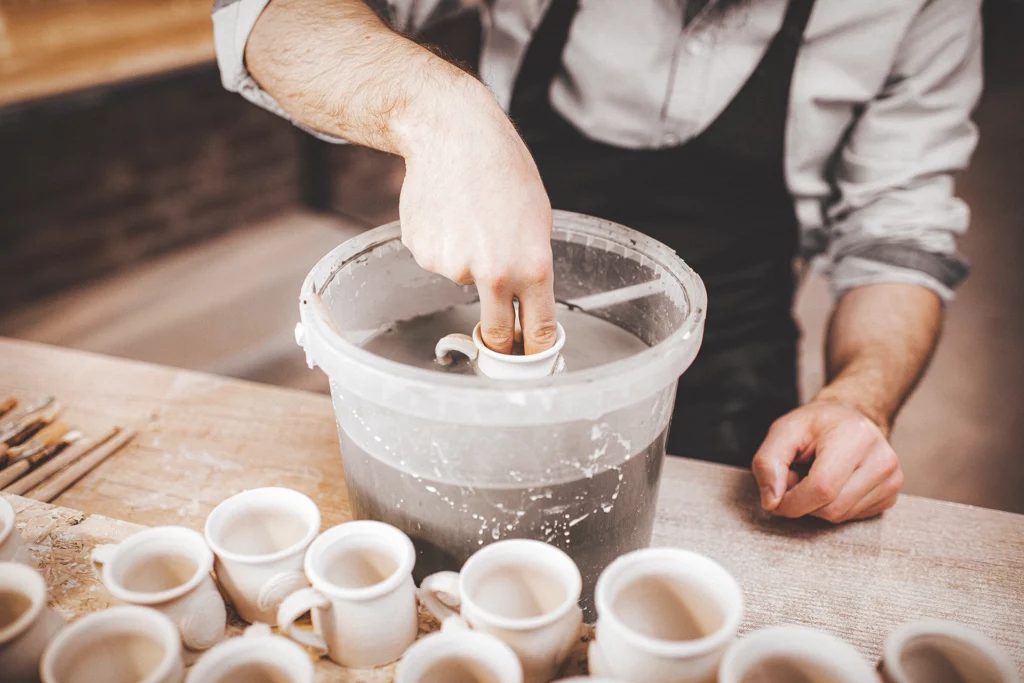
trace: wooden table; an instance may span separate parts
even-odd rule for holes
[[[953,619],[980,628],[1007,649],[1024,672],[1024,516],[907,496],[881,519],[835,527],[816,520],[787,521],[768,518],[760,511],[756,488],[746,471],[671,457],[664,469],[654,543],[690,548],[713,557],[733,572],[743,587],[747,601],[743,631],[774,623],[799,623],[827,630],[849,641],[870,658],[877,660],[885,634],[904,621],[926,617]],[[270,484],[292,487],[311,496],[322,510],[325,527],[350,519],[333,412],[327,397],[28,343],[0,340],[0,393],[31,397],[54,393],[64,402],[69,423],[96,431],[115,423],[135,427],[141,434],[129,445],[56,501],[66,507],[146,525],[180,524],[201,530],[206,515],[222,498],[244,489]]]

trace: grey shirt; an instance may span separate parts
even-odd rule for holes
[[[948,300],[967,270],[956,254],[956,237],[967,229],[968,209],[953,192],[953,174],[967,165],[978,136],[969,116],[982,89],[980,0],[816,0],[793,76],[785,152],[786,179],[801,226],[803,251],[826,272],[837,295],[853,287],[886,281],[923,285]],[[684,21],[686,0],[584,0],[572,25],[559,74],[550,90],[551,105],[588,136],[605,143],[634,148],[672,147],[695,137],[717,117],[751,74],[781,24],[788,0],[745,0],[719,13],[713,0],[691,21]],[[507,109],[518,68],[531,36],[551,0],[394,0],[386,4],[393,26],[411,34],[470,5],[480,5],[484,28],[480,75],[501,105]],[[248,75],[244,60],[245,41],[268,0],[216,0],[213,13],[218,61],[225,87],[284,117],[283,109]]]

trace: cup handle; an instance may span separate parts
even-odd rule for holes
[[[118,546],[117,544],[104,544],[95,547],[90,556],[90,562],[96,575],[101,576],[101,567],[109,562]]]
[[[304,588],[293,593],[284,599],[279,606],[277,613],[278,628],[297,642],[311,648],[319,655],[327,654],[328,650],[327,645],[321,637],[314,633],[297,628],[294,623],[302,615],[317,608],[323,609],[330,606],[330,601],[314,588]]]
[[[276,574],[263,583],[258,592],[256,603],[258,608],[261,612],[275,612],[286,597],[304,588],[309,587],[309,583],[304,573],[300,571],[289,571]]]
[[[443,625],[450,620],[462,622],[459,611],[448,606],[439,599],[438,594],[443,593],[453,596],[461,603],[461,597],[459,591],[459,573],[450,571],[441,571],[427,577],[423,580],[417,592],[421,604]]]

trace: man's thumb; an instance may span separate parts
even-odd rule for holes
[[[761,505],[765,510],[772,511],[776,509],[786,491],[790,465],[803,450],[807,437],[807,426],[799,413],[784,416],[773,424],[752,462],[752,470],[760,490]]]

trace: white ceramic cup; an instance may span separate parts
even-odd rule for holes
[[[472,339],[478,350],[476,361],[478,371],[487,377],[501,379],[535,379],[550,376],[553,372],[566,338],[565,332],[561,324],[557,324],[557,335],[555,343],[551,348],[539,353],[527,355],[518,355],[504,354],[493,351],[483,343],[480,322],[474,329]]]
[[[370,668],[396,661],[415,639],[418,632],[418,620],[415,589],[411,573],[415,562],[415,552],[411,539],[395,527],[377,521],[353,521],[336,526],[324,532],[311,545],[305,559],[305,572],[312,586],[290,595],[281,603],[277,617],[279,627],[297,641],[329,656],[335,662],[345,667]],[[298,629],[294,622],[306,612],[311,612],[315,633]]]
[[[87,615],[64,629],[53,639],[43,655],[40,671],[44,683],[178,683],[183,680],[184,668],[181,656],[181,644],[177,629],[170,619],[154,609],[136,606],[119,606]]]
[[[431,634],[419,640],[408,649],[398,664],[395,675],[395,683],[523,683],[523,677],[521,665],[516,655],[505,643],[493,636],[482,632],[473,632],[460,620],[448,619],[442,626],[441,632]]]
[[[291,489],[270,487],[245,491],[223,501],[208,516],[205,526],[206,541],[215,554],[215,571],[218,579],[239,615],[247,621],[276,624],[277,609],[284,597],[309,584],[302,570],[305,553],[320,529],[320,513],[314,502],[306,496]]]
[[[760,629],[741,638],[730,647],[721,661],[717,683],[878,683],[878,676],[873,666],[854,648],[842,640],[824,632],[805,627],[785,625]]]
[[[26,683],[38,681],[40,660],[45,647],[66,622],[59,615],[47,607],[47,589],[43,577],[34,569],[19,563],[9,562],[0,562],[0,679],[5,683]]]
[[[246,629],[243,636],[229,639],[213,648],[202,656],[187,676],[186,683],[251,683],[255,681],[279,683],[314,683],[314,665],[306,651],[288,639],[273,635],[268,624],[253,624]]]
[[[594,591],[598,618],[594,640],[588,649],[591,674],[639,683],[682,683],[714,681],[722,655],[734,640],[743,614],[743,593],[734,578],[718,563],[700,554],[676,548],[651,548],[631,552],[615,560],[601,573]]]
[[[938,620],[925,620],[903,624],[886,638],[883,649],[883,660],[880,668],[884,679],[889,683],[1021,683],[1021,677],[1011,657],[990,638],[977,630],[958,623]]]
[[[0,561],[15,561],[22,547],[20,535],[16,527],[16,518],[14,509],[4,496],[0,494]]]
[[[461,617],[473,628],[494,635],[511,647],[522,664],[524,680],[528,683],[548,682],[552,679],[576,642],[582,620],[582,612],[578,604],[582,587],[581,575],[573,560],[560,549],[536,540],[510,539],[493,543],[472,554],[460,572],[440,572],[423,579],[419,593],[421,602],[441,623]],[[453,596],[461,604],[458,613],[439,599],[441,593]]]
[[[224,601],[212,577],[213,555],[202,536],[195,531],[182,527],[167,526],[147,529],[133,535],[118,544],[98,546],[92,553],[91,562],[109,592],[118,600],[127,604],[151,607],[167,616],[179,629],[182,642],[187,650],[198,651],[207,649],[219,641],[225,634],[227,616]]]

